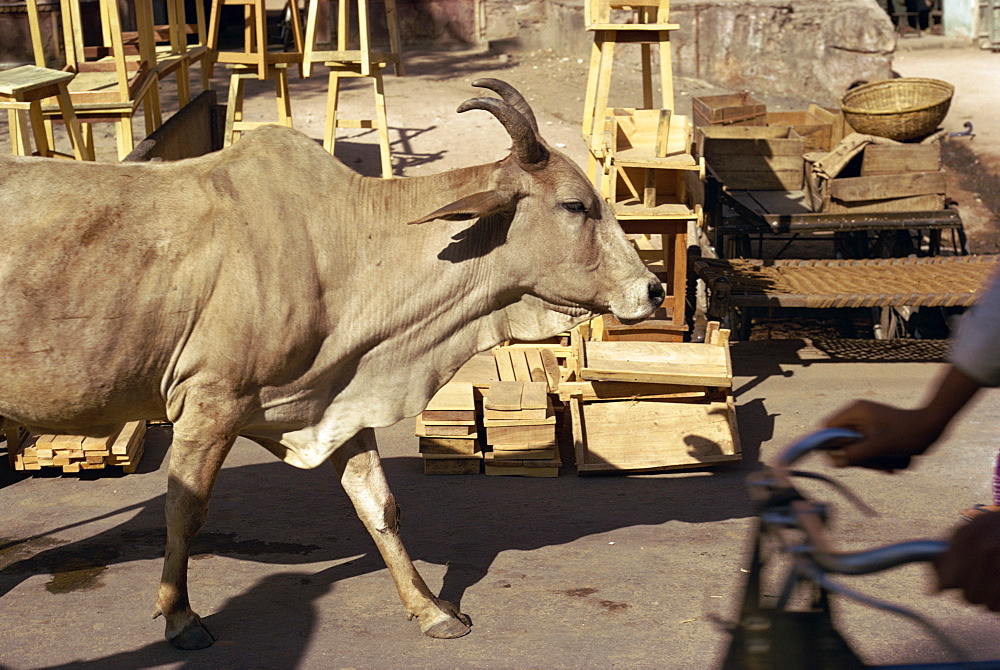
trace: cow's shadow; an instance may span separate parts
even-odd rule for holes
[[[466,590],[484,578],[499,553],[513,550],[528,551],[618,529],[674,521],[701,523],[745,517],[753,513],[744,484],[748,471],[756,468],[760,443],[770,437],[769,418],[754,404],[741,409],[744,464],[716,468],[707,476],[671,478],[647,477],[576,477],[569,467],[559,479],[471,476],[426,476],[419,456],[383,458],[386,475],[403,512],[403,541],[415,561],[447,565],[440,596],[459,604]],[[247,659],[281,658],[283,666],[294,668],[317,624],[317,602],[342,580],[383,570],[385,566],[328,464],[307,472],[276,462],[224,468],[214,490],[210,517],[192,550],[193,561],[210,555],[304,568],[270,574],[206,616],[206,624],[229,643],[194,655],[172,649],[159,637],[146,646],[86,663],[74,661],[73,668],[133,668],[159,662],[194,668],[248,654]],[[161,559],[164,543],[162,494],[135,506],[139,512],[119,525],[72,544],[42,549],[0,571],[0,597],[31,575],[59,573],[67,565],[93,564],[103,566],[124,562]],[[524,501],[532,523],[518,519],[518,501]],[[316,571],[305,565],[340,560],[337,565]],[[281,617],[265,615],[275,605],[281,608]]]

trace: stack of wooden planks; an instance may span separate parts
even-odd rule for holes
[[[126,473],[135,473],[143,451],[146,425],[144,421],[129,422],[108,437],[91,437],[67,435],[22,435],[17,431],[9,431],[8,436],[8,448],[15,470],[40,470],[44,467],[61,467],[64,473],[75,473],[85,470],[103,469],[108,465],[121,466]],[[11,446],[12,439],[17,442],[16,446]],[[19,435],[15,438],[11,438],[14,433]]]
[[[717,322],[711,322],[705,343],[684,343],[588,340],[586,327],[574,332],[574,345],[580,365],[574,380],[560,383],[559,397],[570,405],[577,473],[605,471],[644,471],[696,467],[740,460],[741,455],[732,393],[732,373],[728,347],[728,331],[719,329]]]
[[[486,434],[486,441],[490,448],[485,457],[486,475],[558,476],[560,463],[556,442],[556,420],[552,401],[548,394],[548,384],[544,381],[526,381],[506,380],[490,384],[484,403],[484,423]]]
[[[416,433],[419,438],[419,449],[422,454],[425,474],[480,474],[483,455],[478,435],[476,403],[473,386],[470,382],[451,381],[438,391],[416,421]]]

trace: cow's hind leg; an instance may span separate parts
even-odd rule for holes
[[[455,638],[469,633],[470,619],[450,603],[434,596],[416,570],[399,536],[399,510],[387,484],[378,455],[373,429],[365,429],[335,452],[333,460],[345,489],[353,503],[360,518],[372,536],[390,572],[409,618],[417,617],[422,631],[428,636],[438,638]]]
[[[191,543],[207,517],[209,497],[220,468],[235,439],[235,434],[213,433],[211,429],[194,432],[198,439],[187,438],[181,424],[176,424],[172,442],[166,503],[167,541],[162,574],[154,618],[163,615],[166,620],[165,638],[175,647],[190,650],[210,647],[215,639],[190,607],[187,585],[187,570]]]

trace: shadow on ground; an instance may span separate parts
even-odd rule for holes
[[[212,649],[194,654],[175,650],[160,638],[140,648],[95,660],[51,667],[108,669],[145,667],[178,663],[174,668],[233,667],[252,659],[253,667],[292,667],[304,653],[317,626],[317,603],[343,580],[386,569],[329,464],[305,472],[276,461],[223,468],[213,494],[210,519],[192,547],[192,561],[223,557],[290,567],[262,578],[205,617],[205,622],[221,640]],[[756,402],[740,409],[741,421],[752,429],[744,432],[745,465],[718,468],[696,477],[620,476],[576,477],[569,466],[559,479],[502,478],[425,476],[419,457],[392,457],[382,459],[388,479],[402,510],[404,540],[413,560],[447,566],[440,596],[459,604],[467,590],[485,578],[498,554],[509,551],[530,551],[621,528],[675,522],[702,523],[749,516],[752,512],[743,484],[747,471],[755,467],[760,443],[771,436],[766,411]],[[50,535],[69,527],[48,529],[43,535],[0,543],[0,597],[32,575],[52,575],[45,588],[56,594],[91,588],[107,567],[128,562],[161,559],[164,545],[163,494],[125,509],[108,510],[104,520],[130,511],[128,520],[80,541],[60,545]],[[161,466],[169,443],[169,426],[153,430],[142,465],[154,471]],[[530,523],[510,511],[520,500],[532,510]],[[342,561],[317,571],[315,563]],[[194,585],[191,598],[198,602],[198,585]]]

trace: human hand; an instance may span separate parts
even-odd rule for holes
[[[838,467],[857,466],[890,472],[907,467],[912,456],[922,454],[940,436],[942,428],[928,420],[930,415],[925,410],[908,410],[862,400],[852,403],[824,421],[824,427],[850,429],[860,433],[865,437],[839,450],[828,452],[833,463]]]
[[[984,605],[990,610],[1000,612],[1000,512],[989,512],[978,517],[957,529],[951,540],[950,548],[934,562],[940,590],[955,588],[961,589],[966,600],[972,604]]]

